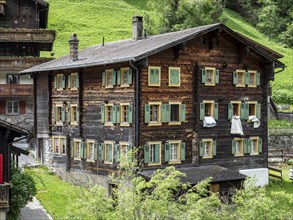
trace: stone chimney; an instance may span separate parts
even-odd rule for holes
[[[133,40],[138,41],[136,40],[141,40],[143,37],[143,17],[141,16],[134,16],[132,20],[133,28]]]
[[[78,47],[79,41],[75,32],[70,38],[69,40],[70,48],[70,57],[71,61],[75,61],[78,60]]]

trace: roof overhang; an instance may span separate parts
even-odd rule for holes
[[[7,122],[3,120],[0,120],[0,126],[1,126],[14,131],[22,135],[28,136],[31,135],[30,131],[26,129],[23,128],[11,123]]]

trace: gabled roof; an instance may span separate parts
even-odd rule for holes
[[[242,174],[237,171],[232,170],[216,165],[204,165],[206,166],[190,167],[181,167],[175,168],[182,173],[186,174],[186,176],[182,177],[181,178],[182,182],[186,183],[188,182],[192,184],[196,184],[203,180],[208,179],[206,178],[212,177],[212,183],[219,182],[227,181],[240,180],[244,180],[247,176]],[[142,176],[148,179],[150,179],[153,175],[156,170],[154,169],[150,169],[152,170],[144,170],[139,173]]]
[[[0,126],[1,126],[14,131],[22,135],[27,135],[31,134],[30,131],[16,125],[0,119]]]
[[[21,72],[22,74],[47,71],[56,70],[60,70],[94,66],[117,63],[132,61],[135,62],[154,54],[185,42],[194,38],[194,37],[202,35],[216,30],[223,31],[223,30],[239,41],[248,46],[257,53],[269,60],[275,63],[276,67],[284,67],[284,64],[277,60],[281,55],[276,52],[272,53],[272,50],[257,43],[240,34],[233,31],[223,24],[218,23],[216,24],[206,25],[190,29],[158,35],[149,36],[145,39],[136,41],[132,40],[125,40],[116,42],[108,43],[104,45],[99,45],[93,46],[79,52],[79,59],[76,61],[71,61],[70,56],[65,56],[43,64],[28,69]]]

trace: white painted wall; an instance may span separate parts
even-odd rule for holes
[[[239,173],[246,175],[251,178],[255,179],[255,182],[251,182],[257,186],[264,186],[268,184],[269,182],[269,172],[267,168],[259,168],[257,169],[253,169],[239,170]]]

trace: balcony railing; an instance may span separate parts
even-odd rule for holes
[[[0,97],[21,96],[33,96],[33,85],[27,85],[15,84],[11,84],[5,85],[7,84],[1,84],[0,87]]]
[[[53,43],[55,39],[56,33],[56,32],[52,30],[48,30],[28,29],[0,29],[0,41],[3,42],[26,42],[45,43]]]
[[[9,186],[11,185],[7,184],[3,183],[5,184],[0,184],[0,209],[3,208],[8,208],[9,206]]]
[[[0,57],[0,70],[14,70],[19,71],[35,66],[49,61],[53,59],[51,58],[42,58],[34,57],[20,58],[10,57],[6,58],[4,57]]]

